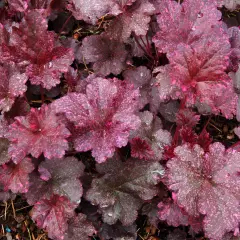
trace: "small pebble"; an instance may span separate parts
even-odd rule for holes
[[[7,240],[12,240],[13,239],[11,233],[6,233],[6,236]]]

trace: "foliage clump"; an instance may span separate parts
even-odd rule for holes
[[[145,213],[153,224],[164,223],[177,229],[168,234],[167,239],[200,239],[196,236],[204,236],[212,240],[229,240],[239,238],[240,208],[240,154],[239,141],[233,146],[225,146],[211,135],[207,127],[214,115],[226,120],[236,119],[240,121],[239,88],[240,31],[238,26],[224,22],[226,12],[235,13],[240,4],[237,0],[69,0],[0,0],[0,200],[5,201],[9,193],[21,194],[32,207],[31,216],[38,227],[47,231],[49,237],[54,240],[85,240],[97,235],[104,240],[136,240],[138,216]],[[234,126],[235,138],[239,137],[239,126]],[[181,225],[189,228],[189,232],[182,231]],[[151,206],[148,212],[145,206]]]

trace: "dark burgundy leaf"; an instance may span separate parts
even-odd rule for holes
[[[87,193],[86,197],[93,204],[99,205],[103,215],[103,222],[110,224],[114,224],[119,220],[125,225],[131,225],[136,219],[137,215],[137,211],[141,206],[144,200],[150,200],[156,195],[158,190],[155,185],[158,183],[163,172],[161,165],[157,162],[149,162],[136,159],[129,159],[124,163],[114,158],[109,160],[105,163],[100,165],[100,172],[105,172],[104,176],[93,180],[91,189]]]
[[[40,174],[40,177],[34,174],[31,176],[31,180],[32,184],[29,189],[28,193],[26,195],[27,199],[30,204],[33,204],[39,200],[37,199],[46,198],[50,198],[54,194],[61,196],[65,196],[73,202],[80,202],[83,190],[79,178],[83,173],[84,169],[84,165],[75,158],[73,157],[69,157],[61,159],[53,159],[49,160],[47,159],[40,164],[38,170]]]

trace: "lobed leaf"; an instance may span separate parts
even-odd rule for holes
[[[136,109],[137,111],[139,90],[134,90],[133,86],[117,79],[113,79],[93,78],[86,87],[85,93],[71,93],[55,101],[56,112],[64,113],[69,121],[73,122],[78,132],[75,137],[74,146],[77,151],[85,151],[92,150],[92,155],[98,163],[103,162],[114,154],[116,147],[120,148],[127,145],[130,131],[137,129],[139,127],[140,123],[139,117],[135,115]]]
[[[9,130],[6,135],[6,136],[10,142],[10,146],[8,152],[14,162],[17,163],[23,159],[27,154],[31,154],[33,157],[37,158],[43,153],[45,157],[50,159],[55,158],[60,158],[64,156],[65,152],[68,148],[68,143],[66,139],[71,134],[65,126],[56,115],[51,106],[47,105],[43,105],[40,109],[31,108],[30,112],[26,116],[16,117],[14,122],[9,126]]]
[[[4,165],[0,167],[0,183],[4,186],[4,190],[6,191],[10,190],[14,193],[25,193],[28,191],[30,183],[29,180],[29,173],[30,173],[34,170],[34,166],[30,159],[25,157],[22,161],[17,164],[11,163],[13,162]]]
[[[83,175],[84,169],[84,165],[75,158],[73,157],[67,157],[62,159],[53,159],[49,160],[47,159],[40,164],[38,168],[40,175],[32,174],[31,179],[32,184],[29,189],[26,195],[27,199],[30,204],[33,204],[39,200],[37,199],[45,198],[49,199],[53,194],[66,197],[73,202],[79,203],[81,199],[83,192],[82,185],[79,179],[79,177]]]
[[[219,143],[215,143],[209,146],[209,153],[204,153],[203,149],[198,144],[191,148],[187,145],[180,146],[174,149],[176,157],[170,160],[167,164],[169,170],[168,177],[168,185],[170,189],[177,193],[177,203],[185,209],[187,213],[193,216],[199,216],[199,214],[204,214],[204,229],[206,236],[212,239],[221,239],[225,233],[237,228],[240,220],[239,209],[240,190],[239,185],[239,171],[240,167],[239,162],[239,153],[234,151],[226,151],[223,145]]]
[[[42,199],[40,200],[36,203],[31,211],[31,216],[32,218],[36,223],[38,227],[47,230],[48,234],[49,237],[55,239],[60,240],[64,239],[65,232],[67,231],[68,226],[67,222],[70,218],[74,217],[74,209],[76,206],[70,203],[70,202],[67,198],[58,196],[59,195],[53,195],[50,200],[46,199]]]
[[[87,192],[86,197],[92,204],[98,205],[102,212],[103,221],[111,225],[116,223],[119,219],[123,225],[131,225],[136,219],[138,210],[141,206],[144,200],[151,200],[157,193],[157,187],[155,186],[159,181],[163,170],[161,166],[158,162],[152,162],[130,159],[124,163],[114,158],[109,160],[105,163],[100,165],[100,171],[106,173],[101,177],[93,180],[91,189]]]

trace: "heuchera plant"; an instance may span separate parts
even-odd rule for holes
[[[238,0],[37,0],[0,0],[0,200],[5,201],[19,194],[32,206],[30,216],[39,228],[44,229],[52,240],[85,240],[98,237],[102,240],[136,240],[138,218],[144,214],[155,227],[159,222],[177,228],[167,235],[167,240],[201,239],[196,236],[206,237],[211,240],[239,240],[240,208],[240,141],[232,146],[226,146],[206,130],[212,117],[217,116],[223,119],[240,119],[239,91],[240,87],[239,63],[240,57],[240,30],[238,24],[226,22],[226,12],[235,11],[240,5]],[[236,124],[232,130],[236,140],[240,135],[240,127]]]

